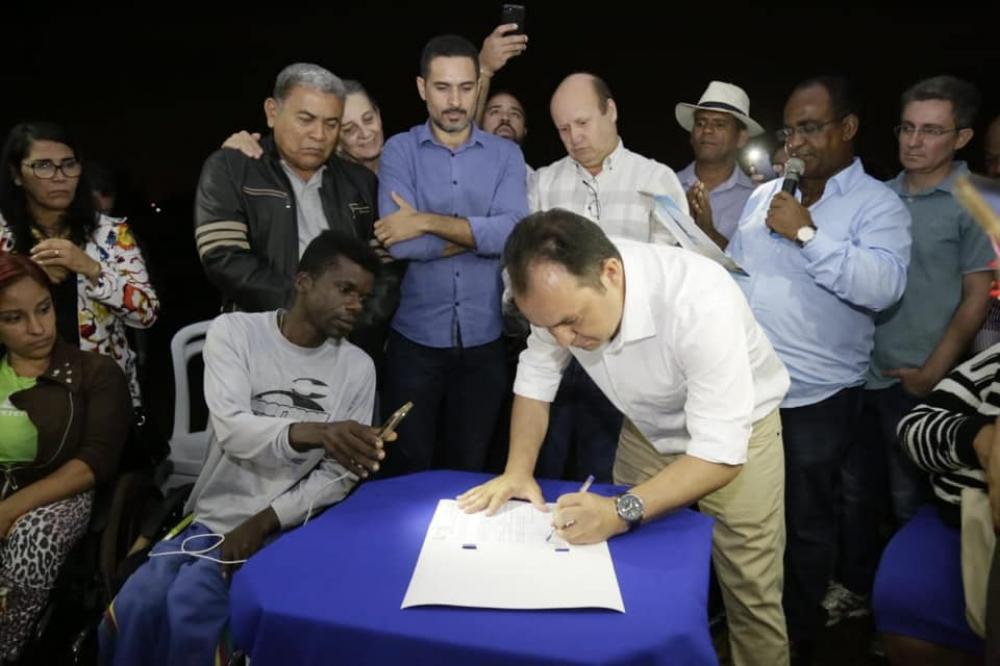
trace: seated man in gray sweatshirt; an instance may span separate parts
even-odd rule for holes
[[[131,576],[107,610],[100,632],[101,664],[213,664],[215,654],[227,654],[228,573],[256,553],[272,535],[302,523],[312,514],[343,499],[358,480],[376,471],[385,455],[379,429],[371,426],[376,376],[371,358],[346,340],[363,309],[381,262],[362,240],[325,230],[310,243],[302,255],[295,278],[296,297],[289,311],[220,314],[209,330],[204,349],[206,401],[210,412],[211,442],[207,459],[185,509],[194,516],[188,528],[153,548],[149,560]],[[217,543],[220,534],[225,538],[207,557],[187,555]]]

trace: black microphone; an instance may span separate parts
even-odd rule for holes
[[[781,191],[794,195],[797,189],[800,178],[804,171],[804,163],[800,158],[792,157],[786,161],[784,169],[784,179],[782,185]]]

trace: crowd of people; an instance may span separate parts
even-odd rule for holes
[[[567,155],[547,167],[529,168],[520,147],[529,137],[526,111],[513,91],[490,89],[493,76],[528,47],[528,37],[502,24],[478,48],[460,35],[435,36],[422,50],[416,84],[428,118],[387,139],[378,105],[361,84],[306,62],[285,67],[264,105],[267,131],[238,130],[207,158],[197,182],[193,243],[224,308],[205,339],[205,392],[211,436],[205,464],[184,508],[190,519],[157,545],[109,606],[100,627],[101,663],[198,664],[233,653],[228,624],[228,574],[282,532],[340,501],[361,481],[441,468],[482,471],[502,431],[503,473],[459,496],[464,510],[494,512],[511,497],[545,504],[535,477],[585,478],[629,486],[618,498],[576,492],[559,498],[552,525],[570,544],[614,538],[678,508],[694,505],[715,519],[712,559],[722,593],[733,664],[812,663],[824,627],[872,612],[891,662],[953,663],[984,650],[982,629],[954,616],[965,609],[964,589],[933,567],[956,568],[964,491],[1000,492],[997,368],[1000,355],[989,330],[996,247],[953,195],[970,168],[955,155],[972,142],[981,95],[972,84],[947,74],[922,80],[900,93],[897,155],[903,170],[886,183],[869,176],[854,144],[862,119],[848,80],[818,75],[790,89],[769,169],[747,169],[741,155],[751,139],[766,134],[740,85],[709,79],[700,100],[675,105],[678,127],[689,136],[693,160],[677,170],[625,148],[611,85],[592,72],[570,72],[552,93],[549,111]],[[0,527],[0,658],[16,661],[70,551],[88,524],[95,487],[112,479],[144,404],[128,330],[154,326],[160,303],[126,220],[111,217],[77,142],[57,124],[31,121],[13,127],[3,148],[0,182]],[[649,195],[668,197],[744,271],[736,273],[679,246]],[[950,543],[938,560],[901,563],[897,539]],[[984,139],[987,176],[1000,178],[1000,120],[995,117]],[[409,400],[414,410],[392,433],[374,427]],[[790,158],[804,165],[795,189],[780,177]],[[191,555],[185,543],[218,537],[212,552]]]

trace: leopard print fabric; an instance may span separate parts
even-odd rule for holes
[[[93,498],[93,491],[86,491],[70,498],[45,505],[28,512],[17,521],[8,537],[0,540],[0,658],[15,658],[44,607],[62,565],[70,551],[87,530]]]

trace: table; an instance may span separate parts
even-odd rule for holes
[[[596,609],[520,611],[442,607],[399,609],[438,499],[451,498],[490,477],[481,474],[437,471],[366,483],[343,502],[265,547],[234,576],[231,591],[231,628],[236,645],[249,653],[253,666],[276,664],[497,664],[717,664],[706,620],[712,519],[690,510],[681,510],[608,542],[627,613]],[[546,499],[551,502],[562,493],[579,490],[575,482],[540,481]],[[596,485],[590,491],[611,496],[615,487]]]

